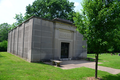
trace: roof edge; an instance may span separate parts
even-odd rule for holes
[[[33,18],[37,18],[50,21],[54,22],[58,21],[59,22],[68,23],[66,24],[74,25],[75,26],[72,21],[67,20],[59,18],[55,18],[51,20],[49,19],[39,17],[35,16],[32,16],[26,20],[11,30],[9,32],[15,29],[20,26],[24,23],[28,21]]]

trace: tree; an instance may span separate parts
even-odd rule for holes
[[[2,23],[4,24],[0,24],[0,42],[8,39],[8,33],[10,29],[11,31],[11,25],[10,25],[7,23]]]
[[[17,25],[21,24],[24,20],[24,18],[21,12],[20,14],[16,14],[14,19],[16,19],[16,21]]]
[[[32,16],[36,16],[49,19],[52,20],[50,19],[58,18],[67,19],[73,21],[73,18],[70,17],[73,17],[73,13],[75,13],[74,10],[74,3],[72,2],[67,1],[69,0],[35,0],[32,5],[28,4],[30,5],[26,6],[26,15],[25,13],[26,18],[28,18]]]
[[[11,26],[12,29],[24,22],[24,21],[28,19],[28,18],[25,17],[27,16],[23,16],[21,12],[20,14],[16,14],[14,18],[16,21],[17,22],[14,22]]]
[[[2,40],[4,41],[0,42],[0,51],[7,51],[7,41],[6,40]]]
[[[16,23],[15,21],[12,25],[12,29],[13,28],[17,26],[26,20],[28,19],[24,16],[24,18],[21,12],[20,14],[16,14],[14,18],[15,20],[16,18]]]
[[[95,78],[97,78],[97,74],[98,60],[98,54],[105,50],[108,50],[112,48],[114,43],[114,45],[116,45],[115,40],[116,39],[118,38],[116,37],[112,37],[116,35],[115,34],[114,32],[120,30],[118,29],[120,25],[120,3],[118,1],[114,0],[83,0],[82,7],[83,7],[82,14],[81,14],[78,12],[77,12],[75,17],[74,18],[75,25],[76,25],[78,30],[82,35],[83,33],[84,39],[87,39],[87,43],[91,44],[90,45],[89,49],[90,48],[93,52],[95,52],[96,56],[95,54],[96,61],[95,70]]]

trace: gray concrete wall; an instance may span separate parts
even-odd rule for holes
[[[10,33],[10,53],[12,53],[12,30]]]
[[[86,41],[84,41],[82,40],[83,36],[78,32],[76,31],[76,27],[73,25],[56,21],[55,22],[43,19],[37,18],[34,17],[26,21],[20,25],[16,28],[9,32],[8,37],[8,49],[7,51],[11,53],[15,54],[29,61],[30,62],[36,62],[44,60],[56,59],[60,59],[61,57],[61,43],[64,42],[69,43],[69,58],[76,58],[80,56],[81,57],[87,57],[87,49],[82,47],[83,45],[87,46]]]
[[[52,58],[53,58],[53,22],[46,20],[36,18],[35,17],[33,22],[34,22],[33,30],[32,41],[32,51],[31,58],[32,56],[32,61],[35,61],[48,60]]]
[[[17,55],[17,48],[18,36],[18,27],[14,29],[14,42],[13,49],[13,53]]]
[[[19,26],[19,30],[18,35],[19,33],[18,37],[19,35],[18,40],[18,56],[23,57],[23,52],[22,54],[23,50],[23,32],[24,24],[23,24]]]
[[[56,22],[55,25],[55,39],[54,37],[55,41],[55,45],[54,43],[55,48],[54,57],[56,59],[60,59],[61,57],[61,44],[62,42],[69,43],[69,56],[67,57],[72,58],[73,58],[74,53],[75,55],[74,50],[74,34],[76,31],[76,27],[72,25],[66,23]]]
[[[11,48],[11,53],[13,53],[14,41],[14,31],[13,29],[11,35],[12,36],[11,40],[12,38],[12,42],[11,45],[12,43]]]
[[[87,46],[87,44],[85,40],[83,40],[83,35],[81,34],[77,31],[76,35],[75,46],[75,53],[74,57],[78,58],[76,57],[85,58],[87,57],[87,48],[83,48],[83,46]]]
[[[11,32],[9,32],[8,35],[8,43],[7,52],[11,53],[10,52],[10,48],[11,38]]]
[[[31,45],[32,41],[31,43],[32,39],[32,33],[33,19],[31,19],[23,23],[9,32],[8,35],[8,51],[7,49],[8,52],[19,56],[29,61],[31,61]]]
[[[30,19],[30,20],[24,23],[24,30],[23,35],[24,33],[23,44],[23,58],[28,59],[26,60],[31,61],[31,47],[32,33],[32,29],[33,23],[33,19]]]
[[[82,47],[83,45],[87,46],[86,41],[83,40],[83,35],[81,34],[77,31],[76,32],[76,27],[73,25],[68,24],[66,23],[56,22],[55,25],[55,42],[54,47],[55,45],[55,51],[54,49],[55,53],[54,51],[55,55],[54,53],[55,59],[57,59],[61,58],[61,44],[62,42],[69,43],[69,58],[76,59],[80,56],[81,57],[87,57],[87,49]]]

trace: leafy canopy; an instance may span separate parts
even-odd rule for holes
[[[8,33],[10,29],[11,31],[11,25],[10,25],[7,23],[2,23],[4,24],[0,24],[0,42],[8,39]]]
[[[76,17],[74,17],[74,21],[76,26],[77,26],[78,31],[83,34],[84,38],[88,40],[87,41],[90,45],[90,47],[93,52],[100,53],[102,51],[107,50],[113,47],[113,43],[116,44],[114,39],[118,38],[116,37],[112,37],[116,35],[115,34],[114,32],[116,32],[120,29],[118,29],[120,25],[120,2],[119,2],[115,0],[83,0],[82,7],[83,7],[82,12],[82,13],[81,15],[78,11],[76,14]]]
[[[35,0],[32,5],[28,4],[30,5],[26,6],[26,16],[27,18],[32,16],[36,16],[49,19],[60,18],[67,19],[73,21],[74,6],[74,3],[72,2],[67,1],[69,0]]]

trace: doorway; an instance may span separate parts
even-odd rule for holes
[[[62,42],[61,45],[61,58],[68,58],[69,54],[69,43]]]

